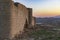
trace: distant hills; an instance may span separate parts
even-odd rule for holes
[[[56,16],[52,17],[54,18],[60,18],[60,15]]]
[[[59,16],[47,17],[43,18],[39,17],[36,18],[36,23],[46,23],[44,24],[49,23],[53,23],[60,22],[60,14]]]
[[[44,18],[60,18],[60,15],[56,16],[50,17],[43,17]],[[41,18],[41,17],[37,17],[37,18]]]

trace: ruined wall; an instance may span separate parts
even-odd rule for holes
[[[28,22],[28,11],[25,6],[19,3],[14,3],[13,1],[11,9],[12,13],[11,19],[12,23],[11,28],[11,36],[14,37],[16,35],[20,34],[20,32],[22,32],[24,28],[26,19]]]
[[[9,0],[10,1],[6,0],[0,0],[0,40],[11,38],[12,38],[17,35],[23,31],[25,24],[26,19],[28,23],[28,12],[27,8],[23,5],[18,3],[14,3],[13,1]]]
[[[25,30],[23,30],[25,26],[27,26],[28,25],[28,27],[31,27],[32,23],[32,8],[27,8],[23,5],[19,3],[16,2],[15,4],[12,0],[0,0],[0,40],[8,39],[11,38],[11,39],[18,35],[19,34],[20,34]],[[33,22],[34,22],[34,21],[33,20]],[[26,25],[26,24],[27,24],[27,25]]]
[[[36,18],[34,17],[32,17],[32,26],[35,27],[36,23]]]
[[[27,8],[28,10],[28,17],[29,23],[29,27],[31,27],[32,23],[31,25],[32,21],[32,8]]]
[[[11,17],[10,9],[11,3],[10,5],[11,0],[0,0],[0,40],[6,39],[9,38],[10,31],[11,29],[10,30],[11,24],[11,19],[10,21]]]

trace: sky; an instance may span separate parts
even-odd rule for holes
[[[27,7],[29,7],[33,9],[33,16],[38,17],[50,17],[60,15],[60,0],[15,0],[13,1],[18,2],[26,6]]]

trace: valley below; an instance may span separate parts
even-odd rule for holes
[[[34,27],[26,28],[25,27],[23,34],[18,38],[21,40],[60,40],[60,19],[55,19],[47,18],[49,19],[43,18],[45,19],[41,18],[43,19],[36,19],[36,25]]]

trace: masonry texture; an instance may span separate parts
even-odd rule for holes
[[[0,0],[0,40],[8,39],[12,39],[13,38],[19,34],[20,34],[25,30],[23,30],[25,26],[29,25],[28,27],[30,27],[31,24],[32,26],[32,8],[28,8],[21,4],[16,2],[15,4],[12,0]],[[26,24],[27,24],[28,25],[26,25]]]
[[[36,23],[36,18],[34,17],[32,17],[32,26],[35,27]]]

